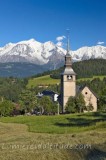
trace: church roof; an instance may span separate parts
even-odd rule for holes
[[[87,87],[97,99],[98,97],[95,92],[90,89],[87,85],[79,86],[77,84],[76,88],[76,92],[77,94],[81,93],[84,88]]]
[[[76,75],[76,74],[72,68],[68,68],[66,67],[62,73],[62,75],[68,75],[68,74],[72,75]]]
[[[68,53],[70,52],[66,53],[66,55],[64,56],[70,57],[72,56]]]

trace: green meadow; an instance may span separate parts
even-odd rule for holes
[[[60,83],[60,80],[58,79],[53,79],[49,76],[51,75],[48,75],[40,77],[29,79],[29,81],[27,87],[29,88],[38,86],[39,85],[43,86],[47,85],[51,85],[55,84]]]
[[[100,80],[104,80],[102,79],[106,77],[106,76],[94,76],[91,78],[83,78],[77,79],[77,81],[81,81],[82,80],[83,81],[90,80],[90,81],[96,78],[99,78]]]
[[[53,133],[57,134],[72,133],[87,131],[92,130],[96,130],[106,128],[106,113],[102,113],[96,112],[98,113],[92,113],[74,114],[59,115],[51,116],[26,116],[8,117],[4,117],[0,119],[1,122],[8,123],[15,123],[26,124],[28,127],[28,131],[32,132],[41,133]]]

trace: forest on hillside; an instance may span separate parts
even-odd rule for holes
[[[101,75],[106,75],[106,60],[104,59],[89,59],[91,60],[87,60],[73,63],[72,67],[76,73],[77,74],[77,78],[85,78]],[[60,68],[55,70],[49,71],[44,72],[36,75],[32,76],[32,78],[38,77],[50,74],[52,78],[59,79],[60,79],[60,76],[64,69],[64,67],[60,67]]]
[[[90,77],[88,78],[95,76],[102,75],[106,75],[106,60],[102,59],[90,59],[92,60],[87,60],[79,62],[73,63],[72,67],[77,75],[77,78],[86,78]],[[51,75],[52,78],[60,78],[60,73],[63,71],[64,67],[61,67],[61,68],[53,72]]]

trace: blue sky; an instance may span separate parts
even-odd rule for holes
[[[50,41],[48,40],[55,42],[53,43],[57,43],[56,38],[56,37],[61,36],[66,36],[66,29],[70,27],[70,32],[71,50],[75,50],[83,46],[92,46],[97,44],[97,42],[105,42],[101,44],[106,45],[106,0],[0,0],[0,46],[4,46],[7,43],[12,42],[14,43],[19,41],[26,40],[33,38],[41,42]],[[64,39],[64,44],[66,40],[67,39]]]

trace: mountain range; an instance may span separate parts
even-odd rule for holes
[[[50,41],[43,43],[38,42],[33,39],[31,39],[27,41],[23,41],[16,43],[9,43],[0,49],[0,63],[17,62],[21,62],[32,63],[37,65],[52,64],[55,68],[56,66],[56,62],[61,61],[62,61],[63,58],[66,51],[62,48],[59,47]]]
[[[32,65],[34,69],[34,65],[35,67],[36,72],[34,72],[35,74],[40,72],[48,70],[55,69],[63,65],[64,63],[64,55],[66,54],[66,50],[62,48],[50,41],[43,43],[41,43],[37,41],[34,39],[30,39],[30,40],[18,42],[19,43],[9,43],[4,46],[5,47],[0,47],[0,69],[2,69],[2,73],[5,72],[5,69],[10,69],[10,68],[14,69],[15,66],[18,66],[20,69],[21,65],[23,68],[25,63],[25,66],[27,63],[30,67]],[[74,62],[91,59],[106,59],[106,47],[99,45],[95,46],[89,47],[83,47],[75,51],[70,51],[70,53],[72,57],[73,62]],[[8,70],[8,72],[9,74],[10,70]],[[32,73],[33,75],[33,70]]]

